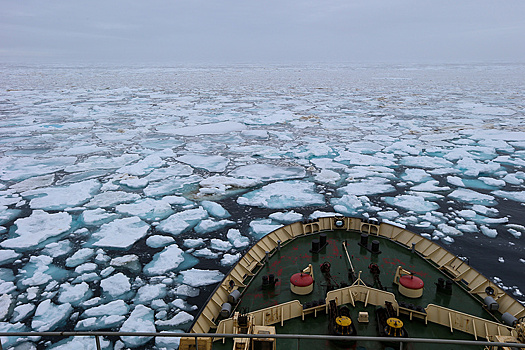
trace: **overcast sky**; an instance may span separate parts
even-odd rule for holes
[[[143,64],[214,63],[381,62],[409,63],[416,62],[525,62],[525,1],[521,0],[453,0],[358,0],[266,0],[262,1],[204,0],[183,1],[169,0],[126,1],[122,0],[91,0],[87,1],[65,0],[0,0],[0,62],[43,63],[118,63]]]

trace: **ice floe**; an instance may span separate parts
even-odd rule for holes
[[[208,215],[207,211],[200,207],[199,208],[191,209],[176,213],[172,215],[166,219],[160,222],[160,224],[156,226],[156,230],[174,235],[178,235],[196,226],[201,220],[206,219]]]
[[[54,304],[51,300],[48,299],[41,302],[37,307],[33,318],[31,324],[32,329],[39,332],[52,331],[58,328],[58,327],[63,326],[71,314],[73,310],[72,306],[68,303],[58,305]]]
[[[72,217],[67,213],[63,212],[52,214],[50,214],[42,210],[34,210],[29,217],[17,219],[15,222],[16,228],[12,238],[9,238],[0,243],[0,246],[17,250],[24,250],[38,246],[50,238],[59,237],[70,229],[72,221]]]
[[[169,271],[175,270],[184,260],[183,252],[175,243],[163,249],[160,253],[155,254],[151,262],[145,265],[143,272],[147,275],[159,275],[164,274]]]
[[[315,192],[315,187],[312,183],[292,180],[294,181],[277,182],[269,184],[260,189],[248,193],[238,198],[237,202],[241,205],[246,205],[262,207],[274,209],[285,209],[290,208],[320,205],[324,205],[325,201],[323,196]]]
[[[154,322],[154,311],[146,306],[141,305],[137,305],[125,322],[121,325],[120,332],[155,332],[156,330]],[[139,347],[146,344],[152,337],[126,336],[122,336],[121,339],[126,346],[133,348]]]
[[[118,273],[100,281],[100,285],[105,295],[110,299],[121,298],[126,294],[128,294],[131,290],[131,286],[130,281],[128,277],[122,273]]]
[[[93,246],[114,249],[128,249],[137,241],[145,236],[149,230],[150,226],[137,217],[131,217],[129,218],[117,219],[109,223],[102,225],[99,231],[95,232],[92,236],[95,241],[93,242]]]
[[[198,287],[207,285],[214,284],[221,281],[225,274],[217,270],[204,270],[192,268],[192,269],[181,271],[180,274],[182,277],[182,283],[186,284],[192,287]]]

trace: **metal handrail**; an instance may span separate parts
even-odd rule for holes
[[[403,343],[425,343],[444,344],[467,345],[492,346],[509,346],[510,343],[449,339],[415,338],[376,337],[366,336],[342,336],[320,335],[282,334],[228,334],[206,333],[182,333],[168,332],[164,333],[150,332],[109,332],[97,331],[91,332],[87,331],[81,332],[0,332],[0,337],[14,336],[21,337],[44,336],[58,336],[62,337],[81,336],[94,336],[97,348],[100,349],[99,337],[103,336],[107,337],[112,336],[168,337],[173,338],[187,337],[200,338],[264,338],[287,339],[310,340],[327,340],[350,341],[380,341],[399,342],[401,347]],[[511,343],[511,346],[517,348],[525,348],[525,344],[521,343]],[[0,343],[0,350],[2,350],[1,341]]]

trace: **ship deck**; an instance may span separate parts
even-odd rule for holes
[[[425,308],[429,304],[434,304],[494,321],[493,316],[486,311],[482,304],[461,287],[453,282],[451,296],[437,291],[436,283],[440,277],[447,279],[445,274],[419,255],[393,241],[378,236],[369,236],[369,245],[373,239],[380,242],[380,254],[374,254],[359,245],[361,234],[356,231],[337,230],[324,232],[327,236],[327,245],[317,253],[311,253],[311,239],[318,238],[318,234],[302,236],[288,242],[275,252],[261,268],[248,282],[236,310],[250,312],[283,303],[292,300],[297,300],[302,304],[318,301],[326,297],[328,283],[320,269],[321,263],[330,262],[331,285],[341,287],[352,283],[349,277],[350,264],[343,249],[343,242],[347,241],[347,247],[356,275],[360,275],[361,280],[370,287],[379,288],[369,270],[369,264],[376,263],[380,270],[380,279],[382,286],[395,295],[396,300]],[[447,338],[474,340],[474,336],[458,331],[451,332],[450,328],[436,324],[426,323],[421,319],[402,314],[398,317],[403,321],[410,337]],[[282,326],[276,323],[276,333],[319,334],[328,334],[328,317],[323,311],[306,315],[304,319],[298,318],[285,321]],[[375,316],[375,306],[357,302],[354,307],[348,304],[359,336],[377,336],[377,324]],[[393,284],[394,275],[398,266],[410,271],[424,281],[424,292],[422,297],[415,299],[405,297],[398,292],[397,285]],[[303,296],[292,293],[290,289],[290,277],[312,263],[315,279],[313,292]],[[278,281],[273,289],[262,290],[262,276],[274,274]],[[302,348],[297,340],[279,340],[277,348],[285,349],[289,347]],[[412,344],[405,347],[416,349],[442,349],[442,344]],[[324,341],[308,341],[308,347],[313,345],[325,348],[338,348],[331,343]],[[364,324],[356,322],[359,311],[368,311],[370,323]],[[370,349],[383,348],[381,344],[370,342],[363,342],[356,345]],[[224,345],[215,343],[220,348],[231,348],[231,342],[227,341]]]

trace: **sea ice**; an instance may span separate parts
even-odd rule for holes
[[[339,181],[341,180],[341,175],[338,173],[334,171],[326,169],[322,169],[319,173],[315,175],[315,181],[323,184],[327,184],[334,185]]]
[[[231,244],[237,249],[239,249],[244,248],[248,246],[250,242],[249,238],[242,236],[242,235],[238,229],[229,229],[227,235],[227,237]]]
[[[508,199],[519,202],[524,203],[525,203],[525,191],[517,191],[515,192],[498,190],[491,193],[495,195],[495,196]]]
[[[176,269],[184,260],[183,251],[176,244],[172,244],[160,252],[154,255],[152,261],[144,266],[143,272],[148,276],[152,276],[165,274],[165,273]]]
[[[487,216],[495,217],[495,216],[499,215],[499,211],[495,208],[491,208],[481,205],[476,204],[472,206],[472,208],[473,210],[480,214]]]
[[[61,281],[68,277],[68,272],[62,269],[57,267],[52,264],[53,259],[51,257],[44,255],[38,256],[31,256],[28,263],[19,271],[18,282],[19,287],[22,288],[30,286],[38,286],[46,284],[52,280]]]
[[[274,223],[271,219],[261,219],[257,220],[253,220],[250,224],[250,232],[253,237],[258,240],[260,239],[269,233],[274,231],[283,226],[282,224],[278,224]]]
[[[523,235],[521,234],[525,234],[525,226],[514,224],[507,224],[506,226],[508,229],[509,233],[511,233],[515,238],[519,238]]]
[[[0,321],[4,321],[7,317],[9,313],[14,300],[12,296],[8,294],[3,294],[1,295],[0,296]]]
[[[423,198],[419,196],[409,195],[401,195],[394,197],[383,197],[382,199],[387,203],[394,206],[419,213],[425,213],[439,208],[439,205],[436,203],[427,201]]]
[[[75,331],[91,331],[95,330],[112,328],[120,326],[124,322],[126,318],[125,316],[113,315],[108,315],[110,316],[104,315],[106,316],[88,318],[78,321],[75,326]]]
[[[455,199],[461,202],[463,202],[488,206],[493,206],[497,203],[493,196],[488,195],[484,194],[468,189],[457,189],[448,195],[449,198]]]
[[[171,177],[155,182],[150,182],[148,186],[143,189],[144,194],[149,197],[155,197],[174,194],[178,192],[187,190],[192,189],[202,180],[202,177],[198,175],[193,175],[186,177]]]
[[[274,182],[259,189],[245,194],[237,199],[237,203],[241,205],[247,205],[275,209],[284,209],[297,207],[316,206],[325,204],[324,196],[315,192],[315,185],[309,182],[297,181]]]
[[[0,243],[0,246],[7,248],[12,248],[16,250],[24,250],[38,246],[42,243],[49,239],[60,235],[69,230],[73,218],[68,213],[60,212],[62,213],[50,214],[41,210],[34,210],[29,217],[17,219],[15,222],[17,228],[14,232],[15,237],[7,239]]]
[[[503,179],[506,183],[513,185],[521,185],[524,181],[523,179],[517,176],[517,174],[508,174],[504,176]]]
[[[296,179],[305,177],[307,175],[303,167],[282,167],[269,164],[250,164],[252,165],[241,166],[229,173],[230,176],[241,178],[247,178],[256,179],[260,181],[270,181],[281,180]]]
[[[117,205],[115,209],[118,213],[125,214],[131,216],[137,216],[143,220],[148,221],[157,221],[162,220],[174,213],[169,202],[163,199],[157,200],[149,198],[145,198],[129,204],[121,204]]]
[[[218,258],[219,257],[219,253],[215,253],[213,252],[208,248],[203,248],[193,252],[192,255],[199,258],[214,259]]]
[[[23,192],[43,187],[48,187],[52,185],[55,177],[53,173],[48,175],[38,176],[29,178],[20,182],[18,182],[10,186],[9,188],[18,192]]]
[[[201,247],[205,245],[204,239],[202,238],[197,238],[195,239],[191,238],[187,238],[189,239],[185,239],[183,245],[187,248],[197,248]]]
[[[151,285],[146,285],[139,288],[135,297],[133,301],[136,304],[146,304],[156,299],[161,299],[165,297],[167,293],[166,285],[162,284],[153,284]]]
[[[159,350],[170,349],[178,349],[179,347],[180,341],[180,337],[167,337],[157,336],[155,339],[155,345]],[[169,333],[177,332],[179,330],[170,330]],[[163,333],[168,331],[162,331],[159,333]]]
[[[155,169],[162,167],[166,162],[156,155],[150,155],[145,158],[133,164],[124,166],[117,170],[118,173],[122,173],[139,176],[141,175],[145,175],[149,173]]]
[[[303,215],[294,211],[289,211],[287,212],[276,212],[269,215],[269,218],[284,224],[287,224],[295,222],[302,220],[303,216]]]
[[[188,164],[195,168],[201,168],[211,172],[223,172],[229,164],[229,159],[225,157],[216,155],[189,154],[175,158],[180,162]]]
[[[225,195],[229,192],[241,189],[253,187],[259,184],[261,180],[253,179],[240,179],[233,177],[215,175],[200,181],[199,186],[200,186],[199,193],[200,196],[214,195],[219,196]]]
[[[459,230],[465,233],[475,233],[479,232],[478,227],[474,224],[460,224],[456,226],[458,230]]]
[[[492,229],[484,225],[483,224],[480,228],[481,232],[486,236],[490,238],[494,238],[496,237],[498,233],[496,229]]]
[[[462,234],[462,232],[458,229],[454,227],[450,226],[446,224],[438,224],[438,230],[448,236],[461,236]]]
[[[173,243],[175,241],[173,237],[169,236],[154,235],[147,238],[146,243],[146,245],[152,248],[162,248]]]
[[[129,311],[129,307],[124,300],[115,300],[105,304],[86,309],[81,316],[81,318],[97,317],[101,316],[114,315],[126,315]]]
[[[137,200],[141,198],[138,194],[134,193],[130,193],[121,191],[108,191],[95,195],[85,206],[89,208],[112,208],[119,204],[124,203],[131,202]]]
[[[426,170],[420,169],[409,168],[404,170],[406,171],[401,175],[401,179],[405,181],[409,181],[418,183],[425,182],[431,180],[432,180],[432,176],[425,171]]]
[[[42,254],[47,255],[48,255],[53,258],[57,258],[65,255],[70,253],[73,248],[68,240],[64,240],[64,241],[55,242],[47,244],[42,250]]]
[[[214,238],[210,240],[210,247],[215,250],[223,251],[227,251],[231,249],[232,248],[232,244],[230,242],[221,240],[216,238]]]
[[[111,221],[118,217],[118,214],[110,213],[105,210],[101,208],[97,208],[93,210],[85,210],[81,215],[81,219],[85,225],[90,226],[99,226],[103,224]]]
[[[84,282],[76,285],[72,285],[68,283],[61,284],[58,298],[58,302],[62,304],[68,303],[73,306],[77,306],[81,303],[92,297],[93,294],[88,284]]]
[[[338,193],[343,194],[354,195],[358,196],[365,195],[380,194],[394,192],[395,188],[389,183],[389,180],[381,178],[371,178],[369,179],[365,179],[358,181],[351,182],[345,186],[338,189]]]
[[[79,206],[89,201],[93,196],[101,187],[100,183],[96,180],[89,180],[83,182],[75,183],[68,186],[44,188],[27,191],[22,193],[22,197],[30,199],[30,207],[33,209],[58,210],[62,210],[69,207]]]
[[[220,265],[223,266],[227,267],[231,266],[237,262],[241,257],[241,254],[239,253],[235,253],[237,254],[224,254],[224,255],[220,261]]]
[[[400,216],[400,215],[397,211],[393,210],[388,210],[390,211],[383,211],[377,212],[377,214],[382,220],[386,219],[389,220],[393,220]]]
[[[180,272],[182,279],[182,283],[186,284],[192,287],[198,287],[212,284],[220,282],[224,278],[224,274],[217,270],[203,270],[192,268],[192,269]]]
[[[200,293],[200,292],[199,288],[192,287],[188,285],[183,284],[174,289],[175,294],[179,296],[188,297],[197,297]]]
[[[412,191],[434,192],[450,191],[450,187],[444,186],[446,187],[440,187],[438,186],[439,182],[436,180],[430,180],[412,187],[411,188]]]
[[[15,209],[8,209],[8,207],[3,205],[0,205],[0,225],[3,225],[8,223],[16,219],[22,212],[21,210]]]
[[[110,261],[110,266],[117,268],[124,269],[126,269],[132,272],[137,273],[141,271],[142,266],[140,263],[139,258],[137,255],[131,254],[130,255],[126,255],[114,258]]]
[[[180,312],[176,314],[173,318],[166,320],[159,320],[155,321],[155,323],[159,329],[166,330],[174,328],[172,327],[177,327],[187,323],[193,321],[194,317],[190,314],[184,311],[180,311]]]
[[[334,210],[341,214],[349,216],[353,216],[364,210],[364,204],[362,200],[363,197],[360,198],[354,195],[345,194],[340,198],[331,198],[330,202],[334,208]]]
[[[149,181],[147,182],[152,182],[166,179],[167,178],[177,176],[188,176],[193,174],[193,169],[189,165],[178,163],[172,163],[167,167],[159,168],[154,170],[148,175],[143,179]]]
[[[406,156],[400,160],[399,164],[411,167],[418,168],[426,169],[447,168],[452,168],[453,163],[445,159],[441,158],[426,156]]]
[[[93,263],[85,263],[80,265],[75,268],[75,273],[81,275],[87,272],[91,272],[96,270],[98,268],[97,264]]]
[[[66,266],[69,267],[75,267],[85,262],[93,256],[95,255],[95,251],[93,249],[89,248],[83,248],[81,249],[76,251],[73,255],[66,259]]]
[[[174,128],[164,127],[157,131],[164,133],[166,133],[183,136],[193,136],[211,134],[224,134],[236,131],[240,131],[247,128],[245,124],[243,123],[227,121],[222,122],[198,125],[194,126],[189,126],[178,128]]]
[[[97,169],[116,169],[135,161],[141,157],[136,154],[124,154],[123,156],[117,157],[91,156],[87,158],[83,161],[74,165],[70,165],[65,168],[65,171],[70,173]]]
[[[27,303],[29,304],[21,304],[15,307],[12,315],[11,322],[14,323],[23,321],[28,317],[32,315],[34,310],[35,310],[35,305],[31,304]]]
[[[13,250],[9,250],[7,249],[5,250],[0,250],[0,266],[8,264],[10,264],[19,258],[21,255]]]
[[[209,213],[209,215],[216,218],[223,219],[227,218],[231,216],[231,214],[218,203],[210,201],[203,201],[199,204]]]
[[[162,232],[169,233],[173,235],[178,235],[186,231],[191,229],[197,225],[201,220],[208,218],[208,212],[201,207],[192,209],[176,213],[172,215],[166,219],[160,222],[156,229]]]
[[[242,130],[241,133],[242,137],[247,139],[260,140],[265,140],[269,139],[269,135],[267,131],[265,130]]]
[[[50,174],[63,169],[75,163],[77,159],[76,157],[64,157],[66,156],[55,157],[37,158],[32,156],[30,157],[2,157],[2,167],[0,171],[0,180],[8,181],[17,180],[24,180],[36,176]]]
[[[113,299],[124,296],[124,294],[128,293],[131,289],[131,285],[128,277],[122,273],[118,273],[100,281],[100,286],[105,294],[106,294],[108,298]]]
[[[194,231],[198,234],[205,234],[217,231],[226,228],[226,227],[235,225],[235,222],[228,220],[222,220],[216,221],[212,219],[207,219],[203,220],[198,224],[194,227]]]
[[[352,152],[342,151],[334,160],[347,164],[351,165],[366,166],[380,166],[391,167],[396,166],[395,162],[389,158],[386,154],[376,153],[374,156],[361,154]]]
[[[39,332],[52,331],[64,325],[67,320],[72,313],[73,309],[69,303],[66,303],[59,305],[54,304],[48,299],[41,302],[36,309],[34,316],[31,323],[32,330]]]
[[[150,226],[137,217],[128,217],[130,218],[117,219],[109,223],[102,225],[99,231],[95,232],[92,236],[95,240],[93,246],[110,248],[113,249],[128,249],[137,241],[145,236],[149,230]]]
[[[123,324],[120,329],[120,332],[156,332],[154,321],[154,311],[146,306],[141,305],[137,305],[128,318]],[[150,337],[122,336],[121,339],[125,344],[127,346],[133,348],[139,347],[144,345],[152,338]]]
[[[489,186],[498,188],[499,187],[504,187],[506,183],[505,182],[504,180],[487,177],[479,177],[478,179],[482,181]]]

